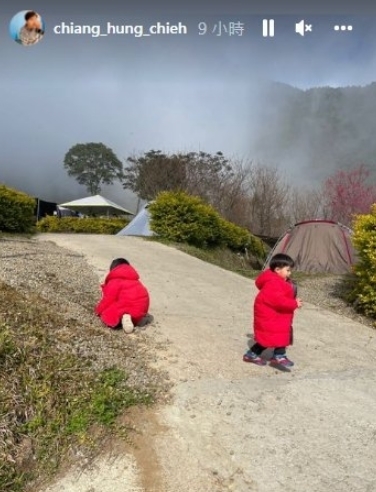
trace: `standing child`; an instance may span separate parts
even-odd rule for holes
[[[132,333],[136,327],[143,328],[154,320],[148,312],[150,301],[149,294],[145,286],[141,283],[139,275],[126,259],[122,258],[118,258],[113,260],[110,266],[110,270],[102,287],[102,298],[95,308],[95,312],[101,319],[105,325],[111,328],[123,328],[125,333]]]
[[[292,326],[294,311],[302,306],[300,298],[295,298],[296,294],[295,285],[289,280],[294,263],[292,258],[284,254],[276,254],[270,261],[269,269],[260,274],[256,280],[256,286],[259,290],[254,303],[254,329],[255,343],[252,347],[243,357],[243,361],[265,366],[266,361],[259,356],[268,348],[275,348],[270,364],[278,366],[291,367],[295,364],[287,358],[286,347],[292,344]]]

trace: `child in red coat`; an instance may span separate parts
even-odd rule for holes
[[[110,270],[102,287],[102,298],[95,308],[95,314],[99,316],[104,324],[111,328],[123,328],[125,333],[132,333],[136,327],[143,328],[154,320],[148,312],[150,301],[149,294],[145,286],[141,283],[139,275],[135,269],[123,257],[113,260],[110,266]]]
[[[302,307],[302,301],[296,297],[296,291],[293,283],[289,280],[294,263],[292,258],[284,254],[277,254],[270,260],[269,269],[260,274],[256,280],[256,286],[260,291],[256,297],[254,304],[254,329],[255,343],[252,347],[243,357],[243,361],[263,365],[267,363],[260,357],[265,348],[274,348],[274,353],[270,363],[278,366],[291,367],[295,364],[287,358],[286,347],[292,343],[292,323],[295,309]]]

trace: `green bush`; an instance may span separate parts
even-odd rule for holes
[[[118,232],[127,225],[129,221],[127,219],[119,218],[91,218],[63,217],[61,218],[53,216],[49,216],[40,220],[37,225],[37,229],[39,232],[60,233],[76,233],[99,234],[107,234],[112,235]]]
[[[31,231],[33,226],[33,219],[35,208],[35,199],[22,192],[8,187],[0,183],[0,231],[4,232],[19,233],[26,233]]]
[[[354,268],[355,279],[353,288],[349,296],[349,300],[355,303],[358,310],[368,316],[376,319],[376,203],[371,209],[370,214],[360,215],[355,218],[354,222],[353,243],[358,255],[358,261]]]
[[[252,254],[258,258],[265,258],[266,252],[262,241],[258,238],[254,236],[245,228],[240,227],[228,221],[221,218],[221,234],[224,247],[225,246],[233,251],[241,251],[248,250]]]
[[[263,259],[265,254],[262,242],[247,230],[229,222],[222,218],[214,208],[206,204],[199,198],[190,196],[182,192],[164,192],[159,195],[155,201],[149,207],[151,218],[151,228],[160,238],[201,248],[210,247],[224,247],[236,251],[248,250],[250,254]]]
[[[156,233],[159,237],[172,241],[189,244],[198,247],[209,247],[218,245],[221,236],[220,225],[220,217],[213,208],[206,204],[199,198],[190,196],[182,192],[163,192],[157,198],[149,207],[151,218],[150,224],[152,231]]]

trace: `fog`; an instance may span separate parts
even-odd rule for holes
[[[302,38],[293,31],[294,18],[282,20],[278,39],[262,39],[258,23],[252,20],[248,37],[228,38],[213,35],[197,36],[197,21],[189,18],[190,35],[180,38],[164,37],[132,39],[116,36],[96,39],[86,36],[57,36],[48,31],[39,45],[24,48],[9,39],[7,33],[8,16],[1,19],[0,53],[2,76],[0,80],[1,137],[0,158],[0,181],[46,200],[62,202],[88,195],[86,190],[68,177],[63,167],[64,154],[76,143],[102,142],[113,150],[120,159],[152,149],[168,152],[202,150],[208,152],[222,151],[227,157],[258,161],[278,167],[287,178],[297,184],[314,185],[344,162],[340,150],[347,157],[346,165],[367,159],[368,154],[360,155],[358,150],[367,147],[364,136],[369,134],[372,121],[367,100],[371,92],[345,92],[340,102],[340,118],[350,130],[348,135],[342,132],[333,146],[321,140],[326,133],[325,126],[333,115],[328,109],[328,121],[316,119],[316,114],[324,115],[329,96],[324,92],[303,92],[312,87],[365,86],[373,82],[376,66],[376,39],[370,26],[363,22],[361,32],[338,38],[327,27],[331,21],[317,25],[311,37]],[[119,184],[102,188],[103,195],[129,208],[135,208],[136,199]],[[45,14],[46,26],[52,26],[62,21],[103,22],[103,18],[70,18]],[[365,114],[353,114],[364,107]],[[321,149],[319,162],[314,155]]]

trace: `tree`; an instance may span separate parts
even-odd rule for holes
[[[249,162],[236,161],[231,164],[231,172],[227,173],[222,180],[221,184],[217,187],[217,191],[212,204],[220,213],[224,218],[233,223],[242,227],[250,228],[250,220],[248,206],[249,193],[250,189],[249,176]]]
[[[251,218],[251,229],[253,233],[263,236],[275,237],[280,235],[285,229],[288,224],[288,217],[286,211],[288,203],[290,191],[290,187],[277,168],[260,165],[252,165],[249,170],[249,178],[251,187],[249,197],[249,214]]]
[[[142,199],[149,201],[154,200],[159,193],[165,191],[185,191],[186,175],[185,162],[176,155],[168,155],[163,153],[159,150],[151,150],[139,156],[132,156],[127,158],[127,165],[124,170],[123,188],[131,190]]]
[[[69,176],[75,177],[79,184],[85,186],[88,192],[92,195],[99,194],[101,190],[101,184],[112,184],[116,180],[122,180],[123,176],[123,166],[121,162],[117,157],[113,151],[102,143],[87,143],[85,144],[77,144],[70,149],[65,156],[64,161],[64,167],[67,171]]]
[[[128,164],[124,171],[123,188],[132,190],[142,199],[150,201],[155,199],[158,194],[165,191],[183,191],[191,195],[197,196],[212,204],[216,197],[218,197],[219,191],[224,182],[231,176],[231,165],[220,151],[213,155],[203,152],[198,152],[170,154],[166,154],[159,151],[152,150],[140,156],[132,156],[127,159]]]
[[[215,205],[216,201],[221,196],[223,188],[234,176],[232,165],[228,159],[220,152],[213,154],[206,153],[201,151],[197,153],[193,152],[181,156],[186,164],[186,170],[187,174],[186,183],[187,193],[198,196],[212,205]]]
[[[327,218],[325,216],[325,210],[323,206],[324,197],[321,191],[313,189],[292,188],[289,199],[289,215],[291,218],[291,223],[297,223],[306,220]]]
[[[376,201],[376,187],[375,183],[369,184],[371,172],[363,165],[359,165],[349,170],[338,170],[324,182],[323,189],[326,200],[326,205],[330,214],[330,218],[349,226],[352,222],[354,214],[365,214],[369,213],[370,208]]]

